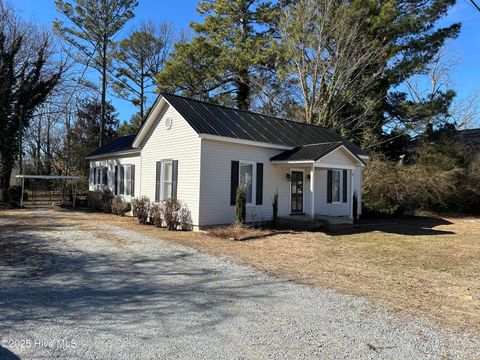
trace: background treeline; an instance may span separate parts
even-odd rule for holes
[[[476,96],[458,100],[449,75],[456,62],[444,50],[445,42],[458,36],[461,24],[437,25],[454,4],[455,0],[277,0],[202,0],[197,7],[202,21],[193,22],[188,32],[176,28],[171,24],[142,20],[132,26],[137,0],[56,0],[58,15],[51,29],[45,29],[21,19],[10,3],[0,0],[0,68],[13,70],[0,73],[0,127],[5,136],[0,139],[0,201],[5,198],[12,172],[88,176],[84,155],[117,136],[133,133],[140,127],[157,92],[166,91],[230,106],[257,111],[333,128],[349,140],[356,143],[372,154],[374,159],[365,170],[365,206],[371,210],[391,213],[424,208],[473,211],[478,197],[474,177],[477,169],[475,151],[458,140],[454,129],[474,126],[478,113]],[[120,124],[117,111],[108,99],[114,96],[130,102],[139,110],[129,121]]]

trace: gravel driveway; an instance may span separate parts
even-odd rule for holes
[[[0,359],[153,359],[170,358],[193,359],[290,359],[294,358],[307,359],[403,359],[480,358],[480,340],[472,336],[452,333],[432,327],[417,319],[394,315],[381,307],[362,299],[297,284],[265,275],[251,268],[235,264],[228,260],[200,253],[192,249],[149,238],[129,230],[93,223],[87,228],[81,226],[67,227],[60,219],[64,210],[37,209],[35,214],[36,226],[14,225],[20,221],[0,216],[0,342]],[[79,218],[89,217],[87,213],[78,213]]]

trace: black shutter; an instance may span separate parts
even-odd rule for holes
[[[346,203],[348,198],[347,194],[348,188],[348,175],[347,170],[343,170],[343,202]]]
[[[235,205],[236,203],[236,193],[238,185],[239,177],[239,161],[231,161],[231,170],[230,199],[230,205]]]
[[[118,166],[115,166],[114,173],[114,194],[117,195],[118,195]]]
[[[125,176],[125,168],[124,166],[120,166],[120,194],[123,195],[125,194],[125,182],[124,184]]]
[[[107,167],[103,167],[102,170],[102,184],[106,186],[108,185],[108,169]]]
[[[327,173],[327,203],[332,203],[332,170],[328,170]]]
[[[177,193],[178,173],[178,160],[173,160],[172,163],[172,192],[171,197],[172,199],[176,199],[177,197]]]
[[[256,172],[256,205],[262,205],[263,201],[263,163],[257,163]]]
[[[131,189],[130,193],[133,198],[135,195],[135,165],[131,165]]]
[[[155,202],[159,202],[160,200],[160,188],[161,182],[160,184],[161,174],[161,166],[162,162],[161,161],[157,161],[159,162],[156,162],[156,177],[155,196]]]
[[[96,185],[97,183],[97,169],[98,168],[94,167],[93,172],[94,179],[93,181],[93,185]]]

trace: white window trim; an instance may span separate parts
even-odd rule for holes
[[[239,160],[238,178],[238,182],[239,186],[241,184],[240,177],[241,172],[240,169],[242,164],[245,165],[252,165],[252,197],[251,202],[247,202],[246,205],[247,206],[251,207],[256,205],[256,163],[255,161],[245,160]]]
[[[94,166],[94,178],[93,185],[96,190],[103,190],[107,188],[108,188],[108,168],[109,167],[100,165],[98,166]],[[103,175],[105,171],[107,175],[107,184],[102,184],[103,179]],[[100,181],[97,181],[98,177]]]
[[[130,166],[131,168],[134,164],[120,164],[118,165],[117,165],[119,170],[118,171],[117,187],[118,191],[118,196],[121,196],[127,199],[129,199],[132,197],[131,194],[127,196],[126,191],[128,186],[127,173],[126,167]],[[124,193],[120,193],[121,175],[121,168],[124,168],[124,176],[125,174],[123,181],[124,189]],[[132,176],[132,170],[130,167],[130,173]]]
[[[163,178],[165,173],[165,166],[166,162],[171,164],[171,173],[172,179],[168,182],[170,182],[172,186],[172,191],[173,189],[173,159],[164,159],[166,160],[161,160],[161,164],[160,181],[159,197],[159,201],[164,201],[168,199],[168,196],[165,200],[163,197],[164,182]],[[170,196],[171,198],[171,193]]]
[[[339,169],[332,169],[332,190],[331,188],[332,194],[332,205],[342,205],[343,203],[343,170]],[[333,172],[339,172],[339,201],[333,201]]]
[[[290,168],[289,190],[289,195],[290,193],[289,200],[289,214],[292,214],[292,192],[291,179],[291,175],[293,171],[298,172],[302,172],[303,174],[303,179],[302,183],[303,189],[302,188],[303,204],[303,211],[299,214],[305,213],[305,209],[306,205],[305,200],[306,202],[305,185],[306,181],[305,174],[305,169],[303,168]]]

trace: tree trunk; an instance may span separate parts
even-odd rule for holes
[[[239,71],[237,75],[236,81],[237,95],[236,101],[237,103],[237,107],[242,110],[250,110],[250,97],[251,93],[249,73],[248,69],[244,69]]]
[[[99,147],[103,146],[104,142],[104,136],[106,117],[106,99],[107,77],[107,40],[105,39],[102,45],[103,46],[102,51],[102,81],[101,104],[101,123],[100,130]]]
[[[9,200],[7,196],[10,185],[10,180],[12,172],[14,162],[14,158],[9,154],[1,154],[0,157],[0,203],[5,202]]]

